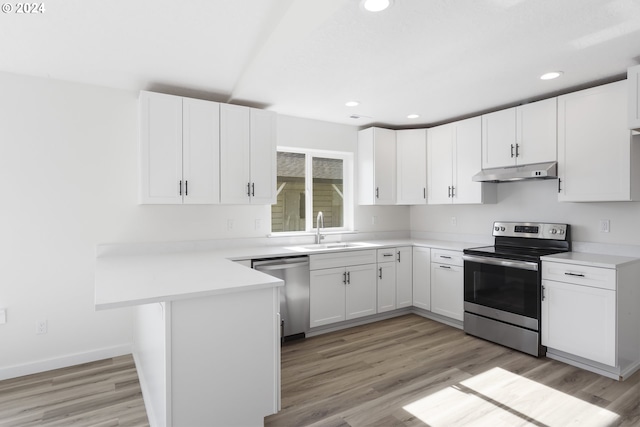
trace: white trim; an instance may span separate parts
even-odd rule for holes
[[[4,368],[0,368],[0,380],[4,380],[48,371],[77,365],[120,356],[132,353],[132,344],[124,344],[117,346],[104,348],[87,352],[65,355],[60,357],[33,362],[19,365],[15,365]]]

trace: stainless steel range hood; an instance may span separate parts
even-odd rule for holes
[[[547,162],[545,163],[540,163],[498,168],[484,169],[472,177],[473,182],[506,182],[535,179],[557,179],[557,162]]]

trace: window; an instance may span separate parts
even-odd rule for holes
[[[280,147],[277,154],[277,203],[272,206],[272,232],[310,232],[315,230],[317,214],[323,211],[324,229],[337,231],[350,229],[352,222],[351,183],[352,157],[351,153],[346,153],[288,148]]]

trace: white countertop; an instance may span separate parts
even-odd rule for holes
[[[566,253],[562,253],[540,257],[542,261],[555,262],[561,262],[571,264],[615,269],[620,266],[631,263],[640,262],[639,258],[626,257],[622,256],[602,254],[575,252],[570,252]]]
[[[192,250],[158,251],[150,250],[146,252],[98,255],[96,259],[95,290],[95,308],[98,310],[201,297],[233,292],[238,292],[284,285],[281,280],[233,262],[232,260],[240,260],[324,253],[328,250],[310,250],[290,249],[293,245],[288,246],[273,246],[243,247],[212,250]],[[343,251],[366,250],[399,246],[419,246],[462,251],[464,248],[480,246],[482,244],[451,241],[408,239],[392,239],[388,240],[367,241],[368,246],[339,249]]]
[[[185,252],[144,255],[105,256],[96,258],[95,290],[95,306],[96,310],[138,305],[150,303],[217,295],[227,293],[280,286],[284,284],[282,280],[245,267],[222,257],[218,251],[205,251],[201,252]]]

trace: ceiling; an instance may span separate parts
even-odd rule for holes
[[[377,13],[366,12],[357,0],[232,0],[44,0],[44,14],[0,13],[0,71],[134,90],[150,90],[266,108],[283,114],[362,126],[374,124],[395,128],[429,126],[624,77],[627,68],[640,62],[640,0],[396,0],[390,9]],[[538,79],[543,72],[563,70],[560,79],[545,81]],[[356,108],[344,106],[349,99],[361,102]],[[418,119],[407,119],[409,113],[420,114]]]

